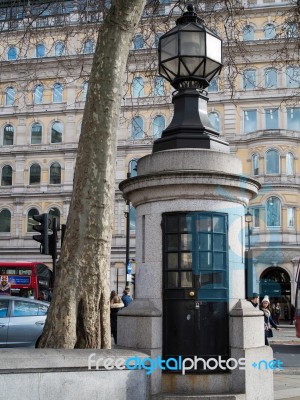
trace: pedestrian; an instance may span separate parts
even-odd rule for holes
[[[281,313],[280,305],[281,304],[277,303],[275,309],[275,321],[278,326],[279,324],[279,320]]]
[[[290,325],[293,325],[294,323],[295,311],[295,307],[292,303],[291,305],[290,314]]]
[[[48,297],[46,293],[44,292],[46,291],[41,291],[39,296],[39,300],[44,301],[48,301]]]
[[[132,301],[133,300],[131,296],[130,295],[130,289],[126,288],[123,292],[122,300],[124,304],[125,307],[127,307]]]
[[[260,309],[263,311],[264,315],[264,323],[265,341],[265,345],[269,346],[269,342],[268,339],[269,337],[273,337],[273,333],[271,327],[271,326],[275,328],[276,330],[280,330],[276,324],[273,320],[272,315],[271,317],[270,304],[269,297],[265,295],[261,303]]]
[[[116,291],[112,291],[110,297],[110,312],[111,332],[112,334],[114,339],[114,343],[117,344],[117,321],[118,311],[124,307],[124,304],[121,298],[117,295]]]
[[[252,297],[248,299],[249,303],[250,301],[253,306],[254,307],[256,308],[258,306],[259,302],[259,294],[257,293],[253,293]]]
[[[275,311],[276,307],[275,303],[272,303],[271,310],[271,315],[273,320],[275,321],[276,319],[276,313]]]

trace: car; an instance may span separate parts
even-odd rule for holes
[[[41,301],[28,298],[14,296],[2,295],[0,297],[0,348],[23,347],[36,347],[41,336],[43,330],[47,315],[49,304],[48,302]]]

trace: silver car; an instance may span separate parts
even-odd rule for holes
[[[0,298],[0,347],[36,347],[43,330],[48,311],[49,303],[32,299],[20,297],[1,295]]]

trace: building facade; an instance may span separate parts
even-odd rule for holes
[[[0,4],[1,43],[0,48],[1,87],[0,108],[0,253],[2,260],[41,260],[51,265],[51,257],[39,255],[39,245],[32,240],[33,215],[47,212],[59,219],[60,224],[66,223],[72,192],[73,175],[84,107],[98,24],[102,17],[101,11],[81,6],[83,2],[65,1],[59,7],[57,3],[39,2],[39,7],[33,2],[15,1],[12,8],[4,0]],[[212,3],[197,2],[197,6],[208,27],[216,30],[223,39],[225,64],[220,77],[212,81],[208,90],[209,102],[208,106],[210,123],[230,145],[231,150],[243,163],[244,174],[255,178],[262,184],[258,197],[252,201],[249,210],[253,216],[250,232],[250,245],[254,255],[254,290],[281,302],[283,316],[289,317],[290,307],[295,295],[295,276],[300,254],[299,247],[300,221],[299,199],[300,177],[299,147],[300,127],[300,107],[299,103],[300,69],[294,44],[299,40],[297,25],[291,17],[292,5],[287,1],[253,0],[244,4],[244,11],[225,19],[223,10]],[[111,286],[122,291],[125,281],[126,240],[130,245],[129,259],[134,259],[135,249],[134,209],[125,204],[118,186],[121,181],[135,174],[136,160],[152,151],[153,142],[172,119],[171,88],[157,73],[157,47],[159,36],[171,27],[183,8],[174,8],[171,1],[161,1],[155,9],[155,20],[145,13],[142,23],[134,38],[128,62],[118,136],[114,232],[111,257]]]

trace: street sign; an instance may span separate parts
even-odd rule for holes
[[[132,270],[132,264],[129,262],[127,265],[127,273],[130,274],[131,274]]]
[[[132,275],[131,274],[127,274],[126,281],[130,283],[132,279]]]

